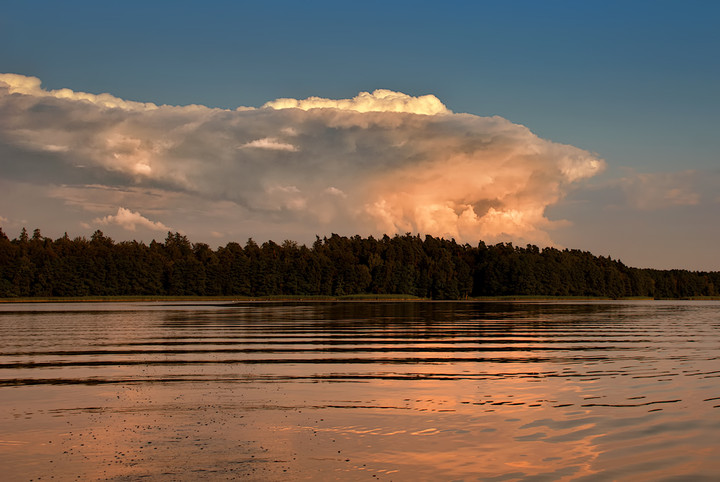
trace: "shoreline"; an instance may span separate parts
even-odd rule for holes
[[[531,302],[554,301],[719,301],[720,297],[653,298],[647,297],[630,297],[618,298],[583,296],[527,296],[519,295],[476,297],[454,300],[435,300],[428,298],[421,298],[410,295],[369,295],[325,296],[272,296],[254,297],[230,296],[114,296],[60,297],[40,297],[0,298],[0,304],[27,303],[108,303],[131,302],[231,302],[235,303],[248,302],[345,302],[349,301],[376,302]]]

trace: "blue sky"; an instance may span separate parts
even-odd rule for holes
[[[26,2],[7,2],[0,17],[0,72],[40,78],[45,91],[67,88],[75,92],[108,93],[120,99],[170,105],[196,104],[213,108],[259,107],[277,98],[308,98],[351,99],[361,92],[388,89],[415,97],[433,94],[451,111],[480,117],[497,116],[526,127],[541,139],[585,150],[606,163],[603,171],[573,182],[545,201],[545,216],[551,221],[566,220],[551,227],[533,226],[549,237],[511,234],[507,240],[551,243],[623,259],[629,265],[665,268],[720,269],[713,241],[719,237],[720,171],[718,128],[720,65],[719,3],[700,1],[665,1],[349,2],[77,2]],[[69,202],[68,186],[112,186],[106,178],[81,179],[69,174],[50,189],[46,178],[29,168],[19,175],[28,161],[9,160],[19,147],[6,130],[4,140],[14,146],[0,167],[6,194],[0,197],[1,226],[12,236],[22,222],[54,236],[65,218],[68,233],[85,234],[117,210],[82,198],[98,210],[83,217],[79,199]],[[281,219],[271,221],[234,214],[227,221],[245,225],[245,229],[216,228],[217,239],[200,239],[212,227],[196,223],[165,205],[142,217],[189,234],[189,238],[217,244],[228,240],[297,238],[304,243],[322,228],[352,232],[352,225]],[[9,197],[11,192],[22,192],[20,182],[55,192],[48,204],[67,206],[46,219],[48,208],[39,199],[34,210]],[[119,239],[162,237],[162,233],[123,230],[121,225],[109,223],[102,228]],[[288,171],[280,187],[303,190]],[[139,214],[142,202],[136,198],[129,210]],[[430,226],[410,220],[410,227]],[[133,188],[146,185],[135,179]]]

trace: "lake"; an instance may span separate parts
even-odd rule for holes
[[[720,480],[720,301],[567,302],[328,302],[0,304],[0,464],[3,480],[233,480],[478,480],[489,481]]]

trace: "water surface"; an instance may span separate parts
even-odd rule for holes
[[[6,479],[195,480],[199,479],[296,480],[719,480],[720,472],[720,303],[716,302],[549,302],[521,303],[365,302],[200,304],[179,303],[0,304],[0,466]]]

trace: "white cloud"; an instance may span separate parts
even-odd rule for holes
[[[336,196],[343,198],[345,198],[348,196],[341,190],[331,186],[325,189],[324,192],[331,195]]]
[[[377,89],[371,93],[367,92],[362,92],[352,99],[332,99],[313,97],[301,100],[287,98],[283,98],[268,102],[263,106],[264,108],[281,109],[295,108],[304,110],[317,109],[334,109],[361,112],[384,112],[407,113],[428,115],[447,114],[451,113],[441,101],[433,95],[426,95],[418,97],[413,97],[403,93],[384,89]]]
[[[540,243],[552,242],[547,231],[556,225],[545,217],[546,208],[560,201],[574,184],[603,170],[604,162],[591,152],[539,138],[525,127],[500,118],[451,113],[434,95],[416,97],[386,90],[362,93],[351,99],[277,99],[258,109],[221,110],[198,106],[161,106],[122,100],[106,94],[96,95],[67,90],[44,91],[37,78],[0,74],[0,169],[7,180],[57,186],[50,193],[64,205],[103,214],[118,206],[147,206],[156,212],[160,203],[164,218],[188,232],[210,219],[217,220],[218,226],[205,226],[206,231],[228,232],[220,216],[266,232],[321,234],[332,232],[367,235],[408,231],[456,238],[466,242],[512,240]],[[167,231],[163,225],[123,208],[116,214],[95,220],[134,229],[138,227]],[[673,202],[691,201],[678,191]]]
[[[294,128],[290,127],[285,127],[280,131],[284,134],[288,136],[295,136],[297,135],[297,131]]]
[[[280,141],[276,138],[271,138],[267,137],[269,138],[264,138],[255,140],[242,145],[240,148],[255,148],[264,149],[285,151],[289,151],[293,152],[299,150],[293,145],[288,143],[284,143]]]
[[[172,229],[160,222],[154,222],[141,215],[139,212],[135,212],[119,206],[117,213],[114,215],[108,215],[102,218],[97,218],[92,221],[104,225],[117,225],[129,231],[136,231],[137,226],[138,227],[144,228],[156,231],[172,231]]]
[[[156,104],[126,101],[106,93],[97,95],[83,92],[75,92],[67,88],[56,90],[48,91],[41,89],[41,81],[39,78],[20,75],[18,74],[0,74],[0,81],[6,84],[10,94],[14,93],[32,96],[49,96],[54,98],[89,102],[107,108],[119,108],[129,110],[145,110],[158,108]]]

